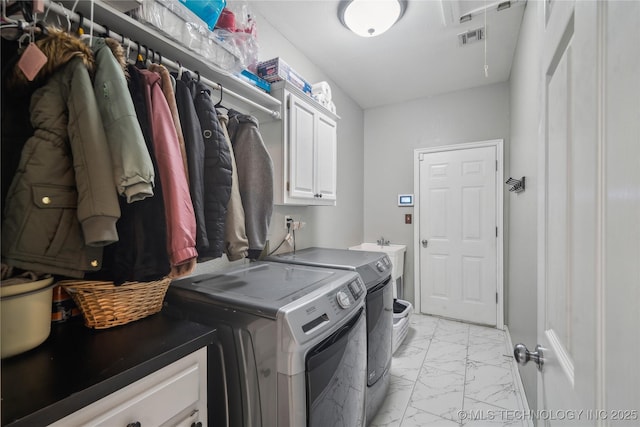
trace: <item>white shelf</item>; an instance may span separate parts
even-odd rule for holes
[[[142,23],[119,11],[101,0],[94,0],[93,22],[109,28],[109,30],[148,47],[157,53],[161,53],[163,58],[178,62],[187,69],[200,72],[201,76],[206,78],[263,107],[281,114],[281,102],[275,98],[228,72],[216,66],[197,57],[195,53],[151,27]],[[262,122],[275,119],[274,115],[262,111],[251,104],[227,95],[223,100],[224,105],[255,116]],[[81,1],[77,4],[75,12],[81,12],[86,20],[91,19],[91,2]],[[63,0],[62,4],[69,9],[73,7],[75,0]]]

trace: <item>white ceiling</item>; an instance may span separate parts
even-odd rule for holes
[[[508,80],[524,8],[524,0],[512,2],[512,7],[498,12],[493,0],[409,0],[405,14],[388,32],[374,38],[362,38],[352,33],[341,24],[337,15],[339,0],[265,0],[252,2],[258,13],[329,76],[349,96],[365,109]],[[488,77],[485,77],[484,64],[485,46],[483,42],[460,47],[457,34],[484,26],[485,13],[474,14],[472,20],[463,24],[458,23],[458,16],[488,4],[486,19]]]

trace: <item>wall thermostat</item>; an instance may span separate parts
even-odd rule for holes
[[[398,206],[414,206],[414,195],[412,194],[399,194],[398,197]]]

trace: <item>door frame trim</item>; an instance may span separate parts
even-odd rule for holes
[[[424,154],[488,147],[495,147],[497,164],[496,183],[496,219],[498,230],[496,249],[496,272],[498,300],[496,311],[496,328],[504,330],[504,233],[504,191],[503,187],[504,175],[504,139],[496,139],[467,143],[463,143],[424,148],[414,149],[414,195],[415,199],[414,210],[414,240],[413,244],[414,260],[414,305],[416,312],[421,313],[420,258],[420,159]]]

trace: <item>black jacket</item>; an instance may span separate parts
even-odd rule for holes
[[[1,38],[2,70],[2,78],[0,94],[2,92],[1,121],[1,165],[0,169],[1,175],[1,191],[2,219],[4,219],[4,211],[5,201],[9,188],[17,169],[25,142],[35,133],[31,124],[29,107],[32,93],[35,89],[34,85],[9,85],[8,82],[12,75],[18,58],[18,42],[12,42]]]
[[[103,267],[101,271],[85,277],[92,279],[112,280],[117,284],[127,281],[149,281],[158,280],[170,273],[170,264],[167,248],[167,235],[164,204],[162,193],[162,185],[159,174],[155,174],[154,196],[129,204],[124,197],[119,197],[121,212],[121,216],[117,224],[120,241],[104,248]],[[154,170],[158,170],[148,119],[148,107],[145,100],[143,79],[137,69],[130,65],[128,69],[130,77],[129,87],[139,123],[153,164]]]
[[[200,260],[222,257],[225,247],[225,224],[228,205],[231,193],[232,177],[232,167],[230,151],[218,118],[214,102],[211,98],[211,90],[202,83],[192,81],[195,107],[202,131],[202,137],[204,144],[203,191],[205,225],[209,244],[207,249],[200,253]]]
[[[215,106],[210,96],[210,89],[192,78],[186,71],[176,83],[176,100],[184,137],[189,173],[189,186],[196,219],[196,246],[199,256],[199,261],[204,261],[222,256],[224,248],[224,237],[226,213],[231,191],[232,171],[230,152],[215,111]]]
[[[189,74],[185,73],[182,80],[177,79],[175,94],[177,107],[184,138],[189,178],[189,186],[196,222],[196,248],[200,257],[209,250],[209,241],[206,228],[204,197],[204,144],[200,123],[194,106],[193,95],[188,83],[190,79]]]

